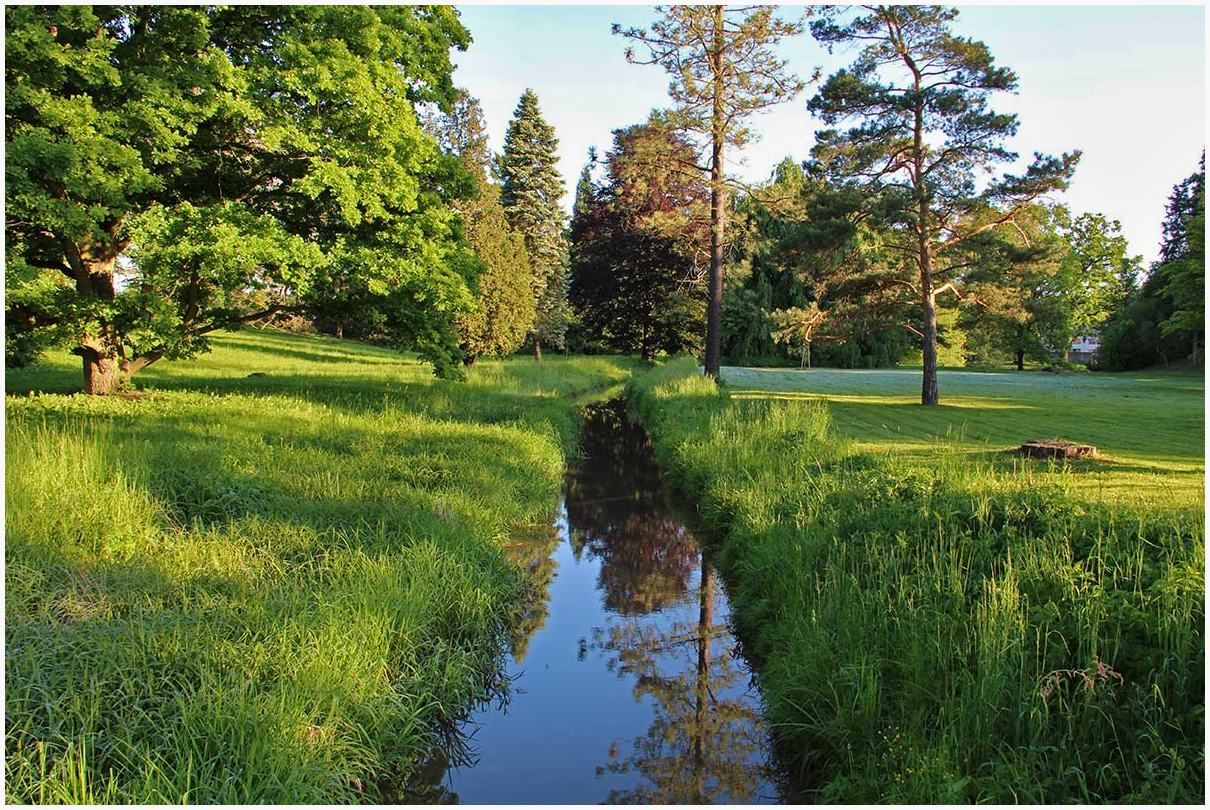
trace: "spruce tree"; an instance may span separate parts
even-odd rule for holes
[[[589,147],[588,159],[582,171],[576,187],[576,192],[572,215],[573,227],[576,220],[586,215],[592,205],[594,194],[594,187],[592,177],[592,170],[596,166],[598,158],[596,147]]]
[[[528,87],[522,95],[506,132],[504,149],[498,168],[501,181],[501,199],[510,225],[524,237],[533,272],[533,294],[536,312],[531,332],[536,360],[540,361],[542,344],[563,347],[567,321],[568,245],[564,232],[564,214],[559,204],[563,191],[563,179],[557,168],[557,141],[553,128],[543,119],[536,94]]]

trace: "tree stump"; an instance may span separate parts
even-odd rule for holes
[[[1026,457],[1049,459],[1092,458],[1097,456],[1098,452],[1095,446],[1058,439],[1051,440],[1033,440],[1025,442],[1019,447],[1018,452]]]

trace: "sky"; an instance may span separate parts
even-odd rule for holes
[[[1034,152],[1057,154],[1079,148],[1084,153],[1071,188],[1055,198],[1078,212],[1097,212],[1119,221],[1133,252],[1152,262],[1158,253],[1165,202],[1174,184],[1196,171],[1205,142],[1205,12],[1203,6],[976,6],[964,6],[955,26],[959,33],[986,42],[998,64],[1012,68],[1020,78],[1016,94],[994,94],[993,108],[1019,115],[1019,130],[1008,146],[1022,156],[1014,168],[1022,169]],[[519,96],[527,86],[537,93],[542,112],[559,137],[560,168],[567,187],[564,205],[570,211],[573,188],[592,145],[605,152],[615,129],[644,121],[651,109],[668,106],[668,76],[657,66],[627,64],[624,38],[611,34],[611,23],[647,28],[657,15],[651,6],[459,5],[460,17],[475,41],[465,53],[455,53],[455,81],[482,102],[492,148],[498,151]],[[801,96],[755,118],[751,126],[758,137],[728,166],[730,172],[749,183],[765,180],[782,158],[807,159],[819,123],[806,110],[806,101],[818,88],[809,86]],[[853,51],[829,54],[807,34],[782,43],[781,54],[803,79],[822,67],[824,77],[853,60]],[[802,15],[803,6],[781,6],[782,17]]]

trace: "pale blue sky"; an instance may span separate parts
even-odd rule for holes
[[[1018,94],[1001,94],[994,106],[1020,115],[1020,129],[1010,146],[1025,158],[1037,151],[1056,153],[1078,147],[1085,152],[1072,188],[1061,198],[1078,211],[1097,211],[1119,220],[1134,252],[1150,261],[1157,253],[1164,204],[1171,186],[1194,171],[1205,142],[1205,24],[1202,6],[963,6],[958,31],[986,42],[999,63],[1018,72]],[[466,53],[457,54],[455,80],[483,102],[493,149],[501,149],[504,130],[523,88],[532,87],[560,140],[560,164],[568,189],[566,207],[590,145],[607,149],[613,129],[643,121],[650,109],[667,105],[667,77],[658,67],[627,64],[624,40],[609,33],[612,22],[646,27],[655,17],[651,6],[473,6],[458,7],[475,41]],[[732,164],[733,173],[750,182],[765,178],[782,157],[807,158],[818,123],[805,110],[808,92],[754,120],[759,139],[742,153],[743,165]],[[851,55],[829,55],[807,35],[783,44],[783,54],[804,78],[818,65],[827,73],[851,61]],[[801,14],[801,6],[782,6],[782,16]]]

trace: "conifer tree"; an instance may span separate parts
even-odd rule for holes
[[[582,171],[577,185],[572,217],[573,221],[584,216],[590,208],[593,199],[594,191],[592,172],[598,161],[596,146],[589,147],[588,159]]]
[[[922,405],[938,405],[936,297],[957,287],[964,242],[1007,225],[1040,196],[1066,187],[1078,161],[1078,151],[1056,157],[1038,155],[1022,175],[993,178],[977,193],[975,182],[1016,157],[1004,144],[1017,130],[1017,116],[994,112],[987,103],[991,93],[1014,91],[1018,79],[1011,70],[996,65],[986,44],[955,35],[949,27],[959,11],[938,6],[865,6],[853,16],[849,7],[825,6],[811,25],[812,36],[829,48],[860,46],[852,65],[830,76],[808,107],[829,126],[851,124],[850,128],[820,130],[813,152],[817,167],[830,179],[861,198],[867,214],[881,219],[903,259],[896,283],[912,288],[923,314],[918,332],[923,344]],[[985,207],[998,209],[996,217],[973,226],[970,214]]]
[[[742,7],[677,5],[657,8],[661,16],[649,30],[613,26],[613,31],[645,46],[649,59],[637,59],[632,48],[627,48],[627,60],[643,64],[659,64],[672,76],[669,93],[675,105],[666,118],[682,131],[701,138],[700,148],[709,153],[703,166],[695,162],[683,167],[710,175],[711,195],[710,226],[710,261],[704,372],[717,378],[721,361],[723,270],[729,192],[725,171],[725,147],[742,148],[752,137],[744,121],[756,112],[794,97],[804,86],[773,50],[782,38],[801,32],[801,25],[779,19],[773,6]]]
[[[533,295],[536,312],[531,332],[536,360],[541,361],[542,344],[562,347],[567,323],[568,245],[564,230],[565,217],[559,203],[563,192],[563,179],[557,168],[557,140],[553,128],[543,119],[536,94],[528,87],[522,95],[506,132],[504,150],[499,161],[498,171],[501,182],[501,200],[510,225],[523,236],[533,270]]]
[[[500,198],[501,189],[487,177],[491,159],[483,113],[479,101],[463,90],[458,95],[450,113],[429,115],[426,126],[446,152],[458,159],[474,181],[475,192],[472,198],[457,204],[462,215],[465,235],[482,267],[477,279],[474,308],[458,314],[457,321],[465,363],[471,366],[479,356],[503,356],[515,351],[522,345],[534,322],[535,305],[531,264],[522,235],[509,226]]]

